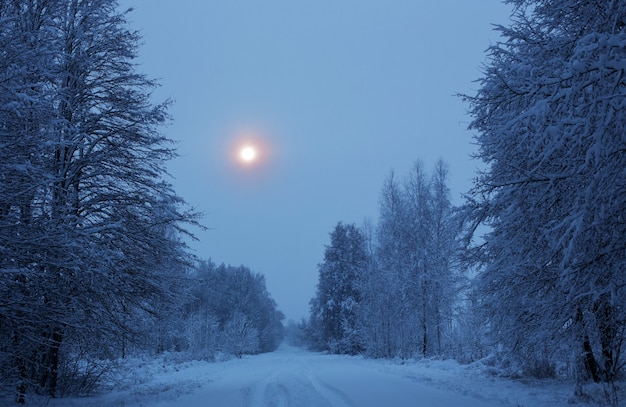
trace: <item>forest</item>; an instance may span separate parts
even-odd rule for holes
[[[460,206],[451,205],[447,163],[442,159],[430,170],[420,161],[403,177],[391,172],[381,188],[378,219],[360,225],[338,222],[323,253],[315,296],[311,301],[309,318],[286,325],[287,340],[320,351],[385,359],[451,358],[467,364],[482,359],[514,378],[570,378],[581,396],[585,382],[603,383],[609,404],[617,405],[618,386],[624,381],[626,340],[626,2],[617,0],[508,0],[515,9],[510,26],[497,26],[502,41],[490,46],[475,95],[457,95],[466,101],[472,120],[469,126],[482,168]],[[25,403],[30,392],[55,397],[89,394],[122,357],[172,352],[193,359],[214,360],[276,350],[284,338],[283,317],[267,289],[264,277],[243,266],[220,265],[193,256],[187,244],[202,219],[169,184],[165,164],[177,156],[174,142],[164,135],[170,101],[154,103],[150,94],[159,83],[137,72],[134,62],[141,39],[112,0],[0,1],[0,393],[15,393],[17,403]]]

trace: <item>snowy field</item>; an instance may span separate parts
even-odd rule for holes
[[[347,407],[457,406],[470,407],[505,406],[525,407],[596,406],[600,403],[573,397],[573,384],[553,381],[532,383],[502,379],[491,374],[489,368],[480,364],[461,366],[451,361],[419,361],[403,364],[395,362],[307,352],[300,349],[283,346],[277,352],[214,363],[198,362],[177,362],[170,356],[151,361],[131,360],[124,374],[111,383],[110,390],[94,396],[82,398],[48,400],[31,400],[30,405],[57,407],[96,407],[141,406],[170,407],[242,406]],[[596,400],[601,399],[601,388],[595,389]]]

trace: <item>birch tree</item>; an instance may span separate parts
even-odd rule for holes
[[[432,173],[430,182],[431,198],[431,214],[430,246],[429,255],[432,273],[429,278],[431,282],[430,294],[432,329],[432,345],[431,349],[433,354],[451,356],[455,340],[452,336],[457,317],[455,311],[459,306],[460,275],[456,258],[458,254],[459,245],[457,239],[460,229],[458,222],[454,219],[448,184],[448,165],[441,159],[436,163]]]
[[[376,357],[403,357],[412,352],[413,335],[415,322],[409,299],[413,297],[409,289],[409,269],[406,220],[407,214],[407,207],[402,188],[393,171],[385,181],[381,191],[380,202],[380,213],[374,237],[373,252],[375,261],[365,277],[363,290],[365,299],[362,319],[369,328],[362,335],[369,340],[367,352]]]
[[[439,161],[430,177],[421,162],[417,161],[403,184],[397,181],[393,172],[385,181],[381,194],[380,214],[369,266],[361,279],[361,314],[362,333],[367,353],[376,357],[412,357],[418,354],[422,356],[449,354],[452,345],[453,311],[458,301],[458,282],[453,264],[456,253],[456,226],[452,219],[452,211],[447,184],[447,166],[443,161]]]

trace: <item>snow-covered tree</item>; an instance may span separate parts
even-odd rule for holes
[[[489,320],[493,335],[523,367],[550,366],[566,358],[574,357],[582,370],[595,380],[612,381],[623,364],[620,360],[626,337],[626,120],[626,2],[618,0],[597,1],[575,0],[511,0],[516,12],[510,27],[499,27],[504,40],[490,48],[490,59],[476,95],[469,98],[479,156],[486,164],[486,170],[477,178],[466,207],[473,223],[485,223],[490,229],[468,257],[482,267],[479,279],[479,299]]]
[[[430,239],[428,258],[431,270],[429,278],[430,284],[428,298],[430,311],[429,315],[431,322],[431,354],[451,356],[454,344],[454,339],[451,335],[457,322],[456,310],[459,305],[458,301],[460,284],[459,272],[456,262],[459,247],[457,239],[459,231],[459,225],[454,219],[448,184],[448,165],[442,160],[438,160],[432,173],[430,182],[431,200],[430,204],[431,210]]]
[[[45,49],[38,44],[49,44],[52,49],[56,44],[56,39],[50,32],[53,20],[45,11],[45,4],[20,10],[18,2],[1,2],[0,8],[0,199],[0,335],[3,375],[13,384],[17,386],[17,401],[23,402],[28,382],[29,356],[36,351],[38,344],[28,338],[37,338],[43,327],[37,315],[44,314],[46,306],[38,299],[42,283],[31,266],[37,260],[32,257],[38,248],[33,244],[35,239],[47,236],[42,223],[33,219],[33,214],[38,212],[38,202],[45,187],[43,180],[48,176],[40,135],[51,131],[54,107],[50,96],[42,92],[52,79],[52,59],[49,48]]]
[[[367,255],[364,236],[354,224],[344,224],[339,222],[331,234],[331,243],[325,249],[324,260],[319,266],[319,277],[316,296],[311,303],[311,318],[314,322],[321,347],[334,353],[343,353],[354,354],[361,351],[361,345],[357,327],[357,313],[361,297],[358,289],[359,281],[367,265]]]
[[[184,245],[164,229],[184,234],[183,223],[194,222],[194,215],[180,210],[184,203],[165,181],[165,161],[175,156],[170,141],[159,131],[167,118],[166,104],[154,105],[150,100],[150,91],[157,84],[136,72],[133,64],[139,36],[127,29],[124,15],[117,12],[115,0],[77,0],[44,1],[8,1],[0,3],[1,106],[0,243],[0,332],[12,358],[9,377],[18,387],[18,401],[23,402],[27,386],[37,387],[53,396],[57,393],[58,370],[60,351],[67,338],[99,350],[101,340],[108,344],[132,332],[133,310],[156,314],[160,302],[168,298],[165,279],[172,270],[170,264],[187,264]]]
[[[224,349],[231,354],[239,358],[246,354],[253,354],[258,352],[259,348],[259,332],[247,316],[239,312],[235,312],[231,318],[224,324],[223,335]]]
[[[431,351],[431,343],[434,320],[434,310],[436,294],[433,280],[436,276],[433,264],[435,260],[435,254],[432,245],[432,235],[434,230],[432,209],[431,205],[432,197],[427,175],[422,162],[417,161],[407,179],[404,191],[404,197],[407,209],[403,223],[405,244],[408,250],[403,253],[408,267],[406,277],[408,278],[405,287],[409,290],[405,301],[410,307],[412,320],[419,325],[418,332],[419,338],[412,341],[421,345],[420,353],[426,357]]]
[[[362,278],[359,288],[362,298],[359,316],[365,350],[369,356],[390,358],[400,356],[408,343],[407,327],[411,320],[407,306],[406,277],[407,264],[406,257],[399,254],[407,252],[404,223],[406,206],[400,186],[392,172],[383,185],[380,200],[380,213],[377,226],[369,234],[370,243],[368,252],[370,260]]]
[[[276,349],[283,339],[282,313],[276,309],[276,304],[267,290],[263,276],[252,272],[244,266],[237,267],[222,265],[217,266],[210,261],[201,261],[196,269],[190,276],[189,296],[182,306],[184,323],[187,334],[189,350],[195,355],[210,358],[219,350],[239,356],[246,353],[270,352]]]
[[[369,265],[361,279],[360,291],[362,298],[360,309],[361,334],[367,354],[376,357],[411,357],[417,354],[424,356],[451,354],[454,310],[458,304],[458,282],[455,266],[457,226],[453,219],[447,184],[447,165],[442,161],[438,162],[430,177],[418,160],[403,184],[398,182],[393,173],[386,179],[381,192],[379,221],[372,238]]]

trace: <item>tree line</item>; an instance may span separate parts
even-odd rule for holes
[[[117,358],[143,353],[183,351],[209,359],[220,351],[237,355],[273,350],[282,336],[281,316],[267,291],[263,277],[246,269],[200,262],[188,253],[184,238],[194,238],[188,229],[199,226],[199,216],[174,192],[164,165],[176,155],[173,142],[161,132],[168,120],[168,102],[154,103],[150,95],[158,83],[137,72],[135,62],[140,35],[127,27],[126,12],[119,12],[116,0],[9,0],[0,2],[0,392],[14,392],[18,403],[24,403],[28,392],[55,397],[66,394],[83,394],[92,388]]]
[[[459,223],[454,216],[447,185],[448,167],[441,159],[429,175],[421,162],[417,162],[410,173],[401,182],[393,172],[385,181],[380,198],[380,215],[376,225],[367,223],[361,227],[351,224],[338,223],[330,235],[331,241],[325,250],[323,262],[319,266],[319,278],[316,296],[311,300],[311,314],[305,329],[309,332],[310,344],[316,349],[325,350],[335,353],[362,354],[378,358],[402,358],[459,355],[459,298],[466,282],[454,260],[460,244],[456,238]]]
[[[476,95],[461,95],[469,105],[478,157],[485,165],[459,207],[451,208],[445,190],[443,165],[437,164],[428,182],[420,163],[402,184],[391,175],[383,186],[378,224],[373,227],[337,224],[319,267],[319,281],[309,320],[301,327],[310,332],[313,347],[339,353],[363,353],[377,357],[450,356],[469,361],[490,355],[514,375],[576,377],[576,393],[582,394],[585,381],[606,382],[608,400],[614,405],[618,404],[615,381],[623,378],[626,331],[626,28],[626,3],[622,1],[544,0],[510,0],[513,10],[510,26],[496,26],[503,39],[489,48],[487,61]]]
[[[202,261],[192,275],[194,283],[189,301],[183,304],[182,313],[185,336],[184,345],[196,357],[214,359],[216,352],[224,352],[240,357],[245,354],[251,354],[274,351],[283,340],[283,314],[276,309],[276,304],[267,290],[264,277],[243,266],[235,267],[222,264],[218,266],[210,261]]]
[[[161,303],[158,313],[151,316],[140,314],[132,327],[138,335],[130,340],[122,338],[113,343],[113,350],[109,357],[124,357],[123,350],[128,349],[128,355],[154,355],[166,352],[177,354],[181,357],[199,360],[214,361],[224,357],[233,356],[240,358],[244,355],[255,354],[274,351],[283,340],[283,314],[278,310],[275,302],[267,290],[264,276],[254,272],[245,266],[217,265],[210,260],[199,260],[194,266],[186,269],[184,275],[176,278],[176,284],[172,291],[175,298],[171,301]]]

